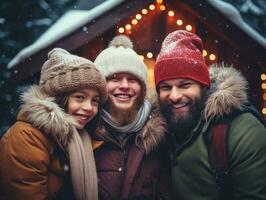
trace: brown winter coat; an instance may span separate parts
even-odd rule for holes
[[[7,199],[34,199],[38,200],[45,199],[53,199],[59,191],[63,183],[63,175],[64,173],[58,157],[53,149],[55,144],[44,134],[34,127],[18,118],[18,120],[9,130],[1,141],[1,161],[0,165],[1,169],[1,184],[4,194]],[[36,160],[36,162],[32,161]]]
[[[148,121],[139,133],[131,136],[127,143],[123,145],[119,143],[115,136],[116,133],[107,126],[97,132],[99,138],[104,141],[103,145],[95,150],[95,158],[99,183],[99,199],[104,200],[132,199],[138,197],[145,197],[148,199],[171,199],[171,191],[170,170],[166,152],[163,143],[166,131],[165,126],[165,122],[159,112],[158,107],[154,103],[152,112]]]
[[[0,147],[0,168],[1,192],[4,199],[19,200],[24,200],[28,199],[33,200],[56,199],[73,199],[73,190],[70,180],[69,165],[68,157],[66,151],[66,144],[73,128],[75,121],[63,111],[54,103],[52,98],[47,97],[38,90],[33,88],[27,95],[17,119],[14,125],[6,133],[1,140]],[[59,193],[65,196],[58,196]]]

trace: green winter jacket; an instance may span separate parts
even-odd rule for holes
[[[211,77],[217,84],[216,90],[210,95],[208,100],[201,120],[199,128],[195,128],[190,134],[188,139],[181,143],[177,141],[173,148],[172,169],[172,186],[175,193],[175,199],[182,200],[216,200],[220,199],[219,194],[213,174],[210,166],[208,154],[208,148],[205,142],[205,134],[209,134],[209,129],[211,122],[224,115],[230,113],[234,109],[242,109],[243,104],[247,102],[247,97],[245,89],[247,84],[241,75],[237,71],[232,68],[210,68]],[[259,200],[266,199],[266,130],[264,126],[256,117],[249,113],[239,114],[232,122],[229,130],[228,139],[229,173],[231,173],[232,195],[233,199],[240,200],[254,199]]]

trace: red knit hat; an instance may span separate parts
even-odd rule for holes
[[[155,76],[155,83],[157,87],[160,82],[164,80],[178,78],[186,78],[194,80],[210,88],[210,78],[208,68],[204,60],[202,53],[203,46],[202,41],[198,36],[190,32],[183,30],[178,30],[169,34],[164,40],[162,44],[161,50],[156,60],[154,72]]]

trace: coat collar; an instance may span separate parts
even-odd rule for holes
[[[151,102],[152,106],[151,112],[149,117],[146,123],[143,127],[139,133],[137,133],[135,141],[138,146],[142,148],[144,148],[146,154],[148,154],[157,148],[165,139],[166,134],[167,132],[167,128],[166,121],[162,115],[160,111],[156,96],[154,91],[150,92],[149,92],[146,99]],[[100,125],[96,131],[97,136],[96,137],[108,142],[114,142],[113,138],[106,128],[103,124],[100,124]]]
[[[22,120],[29,123],[33,126],[54,139],[59,143],[65,147],[66,147],[68,141],[72,135],[76,123],[74,118],[69,115],[61,108],[55,103],[55,99],[49,96],[41,90],[39,86],[35,85],[30,87],[27,91],[22,94],[21,98],[22,102],[21,109],[18,116],[18,120]]]
[[[209,70],[212,84],[211,83],[210,95],[207,100],[203,114],[203,119],[206,121],[210,121],[215,118],[221,117],[225,114],[229,114],[234,110],[242,110],[244,106],[248,101],[247,90],[248,83],[247,82],[240,72],[231,66],[227,66],[226,64],[223,63],[215,65],[212,65]]]

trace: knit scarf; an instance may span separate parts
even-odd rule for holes
[[[151,104],[149,101],[145,100],[142,106],[141,106],[136,118],[133,122],[129,124],[124,126],[120,126],[116,121],[107,111],[103,109],[102,112],[101,118],[108,124],[116,130],[117,132],[122,133],[134,133],[140,131],[146,122],[150,114],[151,110]]]
[[[91,139],[88,133],[84,131],[79,134],[75,128],[72,137],[68,144],[69,157],[70,163],[71,175],[73,186],[75,198],[77,200],[98,200],[98,184],[97,175]]]

